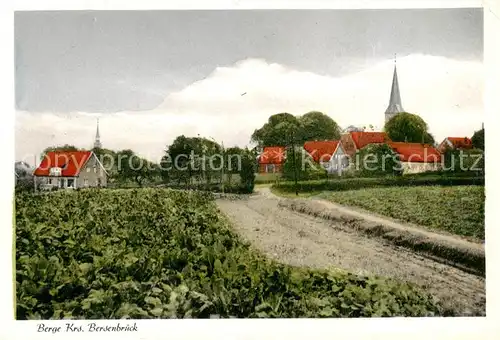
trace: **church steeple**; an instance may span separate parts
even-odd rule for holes
[[[396,60],[396,55],[394,61],[394,70],[392,84],[389,104],[385,112],[385,122],[389,121],[393,117],[399,113],[404,112],[401,102],[400,94],[397,75]]]
[[[95,139],[94,144],[94,148],[102,148],[102,143],[100,141],[99,124],[99,120],[97,118],[97,127]]]

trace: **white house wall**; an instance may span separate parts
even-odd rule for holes
[[[440,163],[436,163],[412,162],[404,162],[402,163],[403,169],[403,174],[412,174],[424,172],[429,171],[436,171],[440,169]]]

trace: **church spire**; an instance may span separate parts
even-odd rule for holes
[[[102,143],[100,141],[99,124],[99,119],[97,119],[97,127],[95,139],[94,144],[94,148],[102,148]]]
[[[401,102],[400,94],[397,75],[396,60],[396,54],[394,60],[394,70],[392,84],[389,104],[385,112],[385,122],[386,122],[399,113],[404,112]]]

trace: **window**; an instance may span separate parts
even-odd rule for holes
[[[94,165],[93,171],[94,169],[94,173],[97,173],[97,169]]]
[[[97,186],[100,187],[101,185],[101,178],[98,178],[97,181]]]
[[[90,168],[87,167],[86,172],[90,172]]]
[[[75,179],[71,178],[67,180],[67,186],[70,187],[74,187],[74,180]]]
[[[88,187],[88,179],[84,179],[84,186],[87,187]]]

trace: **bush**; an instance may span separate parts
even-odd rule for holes
[[[17,178],[15,185],[15,191],[18,192],[33,192],[35,183],[34,182],[34,177],[32,176],[27,176],[23,177]]]
[[[388,175],[402,175],[402,168],[397,154],[386,144],[371,144],[358,151],[355,157],[356,162],[354,172],[361,177],[372,177]]]
[[[239,174],[240,174],[240,187],[243,192],[241,193],[252,193],[254,189],[255,184],[255,180],[256,164],[255,159],[252,154],[252,153],[247,150],[245,150],[242,156],[241,170]]]
[[[452,149],[448,148],[444,154],[444,171],[451,173],[463,173],[465,172],[479,174],[484,174],[484,153],[481,149],[462,150]]]

